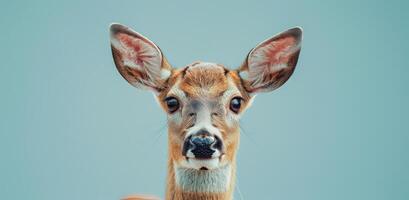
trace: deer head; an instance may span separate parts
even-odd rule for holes
[[[264,41],[251,50],[240,67],[234,70],[229,69],[219,64],[203,62],[195,62],[178,69],[171,67],[158,46],[142,35],[122,25],[114,24],[110,27],[111,35],[111,44],[114,61],[119,72],[129,83],[137,88],[153,91],[168,120],[168,141],[169,155],[168,170],[167,199],[231,199],[234,186],[236,163],[236,154],[239,143],[239,118],[249,106],[257,93],[272,91],[285,83],[294,71],[301,48],[302,32],[300,28],[290,29]]]

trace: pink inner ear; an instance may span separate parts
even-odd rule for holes
[[[294,52],[294,48],[292,48],[297,46],[296,41],[296,39],[292,37],[285,37],[279,39],[264,43],[254,51],[252,55],[255,54],[259,54],[255,57],[257,57],[254,61],[259,65],[264,65],[273,66],[288,63],[291,57]],[[282,67],[277,67],[280,68],[285,66],[280,66]],[[274,69],[271,70],[275,71]]]
[[[128,35],[121,33],[120,32],[117,36],[117,37],[126,48],[129,51],[123,52],[122,53],[124,54],[121,54],[127,58],[127,59],[132,60],[138,65],[141,65],[142,63],[142,59],[139,54],[141,48],[141,44],[138,42],[140,41],[135,38],[133,38]]]
[[[128,34],[122,33],[117,33],[115,37],[118,39],[121,44],[122,48],[117,48],[121,53],[122,59],[125,65],[141,70],[149,65],[155,65],[160,67],[160,54],[154,45],[150,44],[149,41],[145,41],[144,38],[139,38]]]

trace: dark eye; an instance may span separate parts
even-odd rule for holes
[[[166,105],[170,113],[172,113],[178,110],[180,106],[179,103],[179,102],[176,98],[172,97],[167,97],[165,100]]]
[[[230,108],[233,112],[238,113],[240,111],[241,105],[243,99],[239,97],[235,97],[231,100],[230,104]]]

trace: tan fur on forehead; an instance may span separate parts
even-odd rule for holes
[[[224,92],[228,88],[228,83],[226,75],[227,69],[220,65],[209,63],[195,63],[185,68],[184,72],[180,86],[180,88],[188,94],[188,96],[201,96],[205,95],[208,97],[214,97],[218,96]]]

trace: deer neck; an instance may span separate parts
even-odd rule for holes
[[[235,177],[235,163],[224,166],[218,169],[208,170],[203,170],[187,169],[176,165],[173,160],[169,156],[168,165],[168,173],[167,182],[166,199],[169,200],[195,199],[200,200],[230,200],[233,196]]]

